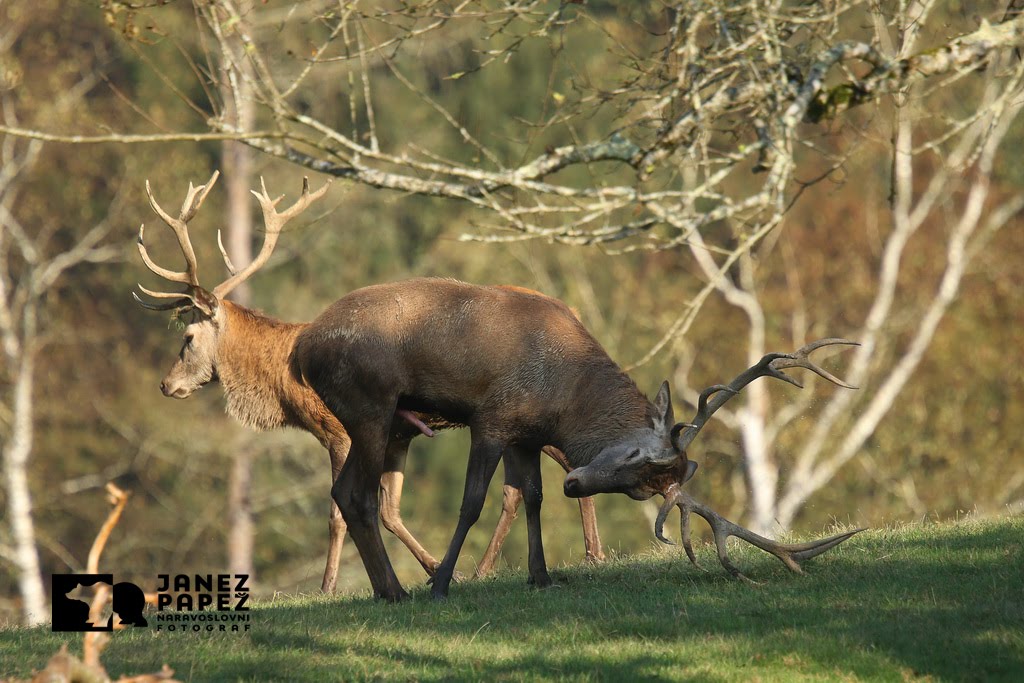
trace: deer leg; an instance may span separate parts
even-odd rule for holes
[[[446,598],[460,552],[469,530],[478,519],[486,497],[487,488],[502,454],[504,444],[498,441],[475,436],[471,447],[463,500],[458,523],[450,545],[442,561],[435,574],[431,593],[436,600]]]
[[[389,432],[393,412],[393,408],[376,420],[355,422],[348,429],[352,442],[349,455],[332,490],[332,494],[341,511],[368,575],[376,597],[395,602],[409,597],[398,581],[384,547],[378,522],[379,509],[378,496]]]
[[[506,468],[517,470],[522,479],[522,490],[527,520],[529,555],[528,553],[529,583],[543,589],[553,584],[547,571],[542,541],[540,513],[543,496],[539,454],[537,450],[514,447],[507,450],[505,456]]]
[[[329,521],[329,546],[321,590],[326,593],[335,593],[340,563],[341,552],[347,531],[347,527],[340,509],[332,497]],[[332,471],[332,486],[337,480],[345,461],[348,451],[348,442],[343,445],[332,445],[329,449]]]
[[[605,560],[597,524],[595,503],[592,496],[578,498],[584,539],[586,556],[586,562],[601,562]],[[541,450],[556,462],[568,473],[573,469],[564,454],[560,450],[550,446],[546,446]]]
[[[512,480],[507,459],[505,465],[505,481],[503,487],[502,511],[493,535],[485,552],[475,571],[476,578],[481,578],[487,575],[493,570],[497,557],[510,530],[512,522],[516,519],[519,506],[523,499],[521,482]]]
[[[336,502],[332,500],[329,521],[329,546],[326,565],[321,588],[322,592],[330,594],[335,593],[339,571],[341,554],[348,527]]]
[[[604,554],[597,524],[595,503],[593,497],[588,496],[578,499],[585,545],[585,561],[594,563],[602,562],[607,558]]]
[[[393,439],[388,444],[385,459],[384,473],[381,478],[380,513],[381,520],[385,528],[400,539],[416,558],[429,576],[433,576],[440,563],[428,552],[406,528],[401,517],[400,504],[404,479],[404,470],[410,441],[406,439]]]

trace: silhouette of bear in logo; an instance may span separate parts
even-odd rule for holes
[[[123,625],[131,625],[137,627],[145,627],[149,624],[142,614],[145,604],[145,593],[137,586],[130,582],[121,582],[113,584],[113,574],[54,574],[51,581],[52,593],[52,632],[63,632],[113,631],[113,615],[104,624],[94,624],[89,621],[90,605],[85,601],[68,597],[69,593],[79,586],[89,587],[101,583],[110,585],[113,593],[112,607]]]
[[[89,620],[90,605],[84,601],[70,598],[66,595],[80,585],[88,587],[103,583],[113,586],[113,574],[54,574],[51,581],[52,591],[52,631],[72,631],[76,632],[93,631],[112,631],[112,617],[104,624],[92,624]]]

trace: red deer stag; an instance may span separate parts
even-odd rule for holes
[[[663,533],[663,525],[672,508],[678,506],[681,512],[681,533],[683,546],[690,561],[698,565],[690,541],[690,513],[694,512],[703,517],[711,526],[720,562],[734,577],[749,581],[728,559],[726,541],[729,536],[734,536],[776,556],[792,571],[801,573],[800,562],[825,552],[863,530],[859,529],[816,541],[800,544],[782,544],[763,537],[725,519],[684,492],[681,487],[696,471],[697,463],[687,460],[686,449],[714,413],[749,383],[760,377],[776,378],[802,388],[801,383],[782,371],[788,368],[805,368],[841,387],[855,389],[808,359],[810,353],[825,346],[858,344],[849,340],[830,338],[809,343],[791,354],[771,353],[740,374],[730,384],[710,386],[699,395],[696,413],[690,423],[677,423],[667,434],[671,449],[666,448],[652,456],[642,454],[643,447],[627,442],[607,449],[590,462],[570,471],[564,483],[564,492],[571,497],[590,496],[597,493],[619,491],[640,499],[647,499],[657,492],[666,498],[655,522],[655,536],[664,543],[673,544]],[[637,460],[646,461],[654,472],[667,465],[672,474],[647,476],[647,487],[636,485],[621,472],[634,470]],[[663,425],[673,423],[672,406],[666,402]],[[667,382],[661,390],[668,397]]]
[[[576,497],[603,492],[621,492],[642,500],[661,492],[674,503],[687,501],[675,492],[694,473],[679,436],[687,424],[674,425],[668,383],[664,383],[652,405],[563,303],[510,288],[478,286],[447,279],[417,279],[359,289],[337,301],[298,335],[293,358],[298,373],[346,428],[352,441],[348,460],[332,491],[359,551],[376,596],[395,602],[406,597],[386,554],[378,526],[377,484],[386,464],[390,429],[397,411],[408,410],[438,416],[471,428],[471,444],[464,495],[455,534],[434,576],[433,597],[445,598],[465,536],[480,514],[489,482],[500,458],[522,484],[528,524],[528,567],[532,584],[549,585],[540,532],[541,485],[538,453],[544,444],[561,449],[573,469],[565,481],[566,494]],[[819,553],[849,538],[847,534],[813,544]],[[794,360],[794,365],[825,373],[805,357]],[[816,553],[800,549],[792,554],[796,560]],[[826,340],[818,345],[848,342]]]
[[[266,235],[260,253],[247,267],[237,271],[220,244],[230,277],[209,291],[199,285],[196,256],[188,234],[188,226],[220,175],[216,171],[204,186],[190,187],[176,219],[158,205],[147,180],[146,189],[151,207],[175,235],[186,262],[185,272],[177,272],[161,267],[150,258],[144,242],[144,225],[139,229],[138,248],[145,266],[163,279],[186,286],[184,292],[155,292],[139,286],[147,296],[168,301],[159,305],[146,302],[133,293],[135,300],[149,310],[172,310],[193,316],[184,333],[184,342],[179,357],[159,386],[166,396],[183,399],[211,381],[219,380],[224,389],[229,414],[256,431],[293,426],[312,433],[329,452],[334,480],[344,468],[351,441],[345,428],[298,372],[294,351],[296,342],[308,325],[278,322],[224,298],[268,261],[284,225],[325,193],[327,185],[312,193],[305,178],[301,197],[286,211],[275,210],[281,198],[271,199],[264,184],[260,193],[253,192],[262,207]],[[439,564],[405,528],[399,512],[405,460],[411,439],[421,432],[432,437],[433,429],[460,426],[434,415],[400,409],[391,411],[379,481],[380,515],[385,527],[401,539],[431,577]],[[523,476],[513,467],[506,467],[503,508],[495,534],[477,570],[478,577],[491,569],[523,496]],[[332,501],[328,558],[321,587],[327,592],[334,591],[346,523],[337,505]],[[592,498],[580,500],[587,559],[603,559]],[[565,468],[569,467],[562,453],[546,447],[545,452]],[[334,387],[333,397],[341,393],[341,387]],[[530,291],[508,286],[509,291]],[[533,298],[547,298],[533,291]],[[377,501],[377,483],[372,494]],[[552,305],[564,306],[552,299]]]

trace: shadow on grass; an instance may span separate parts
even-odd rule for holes
[[[424,587],[415,588],[411,601],[395,606],[366,599],[311,597],[256,608],[250,635],[239,635],[117,633],[104,659],[112,674],[156,670],[165,660],[186,680],[295,680],[436,679],[715,680],[810,677],[909,678],[926,676],[959,680],[1024,680],[1024,521],[1017,519],[984,524],[947,525],[868,533],[808,565],[808,576],[793,576],[772,558],[736,546],[733,559],[764,585],[751,586],[731,580],[718,567],[710,548],[700,554],[708,572],[700,572],[674,553],[621,559],[600,567],[578,567],[555,572],[561,586],[543,591],[527,588],[522,572],[454,586],[450,601],[435,604]],[[0,662],[16,651],[36,661],[19,675],[41,666],[63,638],[37,631],[21,631],[16,644],[0,633]]]

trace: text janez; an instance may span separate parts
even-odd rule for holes
[[[248,575],[244,574],[175,574],[158,574],[158,589],[157,606],[159,612],[169,608],[181,611],[202,611],[206,610],[227,611],[249,611],[247,603],[249,595]]]

